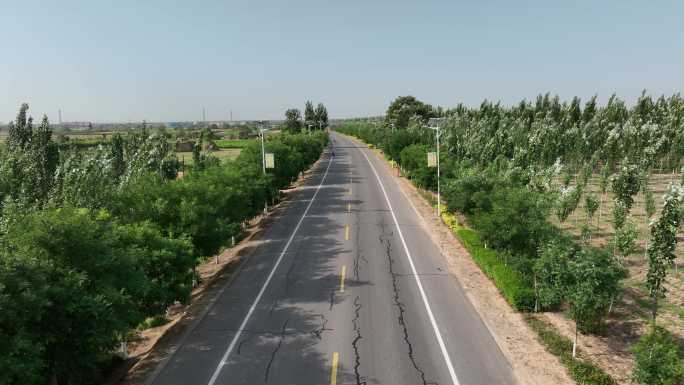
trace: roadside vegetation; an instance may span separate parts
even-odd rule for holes
[[[511,305],[522,312],[562,314],[574,322],[575,333],[572,343],[552,342],[547,324],[533,324],[551,351],[560,356],[575,379],[581,384],[608,384],[614,381],[579,362],[577,342],[581,334],[595,334],[616,339],[622,334],[642,336],[617,343],[629,345],[635,352],[632,378],[642,384],[678,384],[684,374],[679,344],[671,336],[684,337],[682,302],[684,285],[679,269],[683,254],[680,225],[684,204],[681,169],[684,164],[684,100],[678,95],[654,99],[644,93],[631,109],[615,95],[602,107],[594,97],[582,105],[577,97],[565,103],[547,94],[509,108],[486,101],[478,108],[436,109],[410,96],[397,98],[389,107],[384,120],[364,119],[347,122],[337,129],[382,150],[416,186],[434,192],[437,188],[437,169],[427,166],[427,152],[435,151],[436,131],[427,125],[430,118],[440,118],[440,158],[442,199],[447,203],[442,216]]]
[[[0,346],[0,384],[91,384],[102,368],[110,363],[120,345],[137,329],[159,323],[170,304],[188,302],[192,287],[197,284],[196,266],[225,247],[233,235],[240,233],[245,223],[262,212],[266,203],[275,203],[280,192],[317,160],[328,140],[326,133],[291,134],[285,133],[268,136],[265,150],[274,154],[276,167],[263,174],[261,144],[255,140],[240,141],[241,152],[235,159],[221,162],[203,147],[206,133],[202,132],[192,146],[192,161],[180,178],[181,165],[166,132],[142,127],[136,131],[113,135],[91,147],[56,141],[46,116],[37,126],[28,115],[28,105],[22,105],[0,152]]]

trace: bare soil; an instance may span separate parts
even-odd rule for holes
[[[644,194],[640,191],[636,196],[630,215],[637,227],[639,233],[635,252],[621,259],[628,272],[628,277],[622,283],[625,289],[622,298],[615,303],[614,308],[607,320],[605,329],[597,335],[582,335],[578,344],[588,358],[612,376],[621,384],[632,384],[630,377],[635,363],[630,349],[648,329],[648,323],[650,319],[650,301],[645,284],[648,265],[645,253],[649,236],[648,221],[659,217],[664,195],[669,184],[681,180],[681,175],[677,173],[655,173],[649,177],[649,188],[652,192],[656,205],[656,214],[650,219],[646,215]],[[680,231],[676,250],[677,260],[668,273],[666,285],[668,291],[665,299],[661,301],[657,322],[661,326],[665,327],[677,337],[679,341],[684,341],[684,271],[684,232]],[[602,200],[600,220],[598,211],[591,220],[592,236],[590,243],[595,246],[610,246],[614,233],[612,224],[613,194],[609,191],[604,195],[600,193],[599,178],[596,174],[590,180],[587,190]],[[580,240],[581,226],[588,221],[583,198],[579,206],[564,223],[560,223],[555,216],[551,220],[555,224]],[[574,323],[561,313],[546,313],[545,317],[566,337],[571,338],[574,334]]]

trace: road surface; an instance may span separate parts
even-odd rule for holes
[[[515,384],[512,369],[454,277],[450,275],[438,248],[420,224],[419,218],[387,170],[369,150],[337,134],[332,134],[335,156],[327,152],[307,184],[263,235],[264,243],[249,256],[239,273],[219,295],[206,315],[198,322],[175,352],[148,380],[149,385],[246,385],[265,384],[282,385],[401,384],[480,385]]]

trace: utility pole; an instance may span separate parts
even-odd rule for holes
[[[202,109],[202,122],[205,123],[206,123],[206,110],[204,106]]]
[[[63,124],[62,115],[62,111],[60,108],[58,111],[58,117],[60,128]]]

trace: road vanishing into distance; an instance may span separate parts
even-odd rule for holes
[[[331,135],[335,156],[328,149],[310,179],[262,236],[262,243],[245,260],[236,276],[220,291],[208,312],[192,328],[172,356],[161,364],[146,383],[157,385],[255,385],[259,384],[290,385],[386,384],[391,385],[483,385],[516,384],[511,367],[455,278],[450,274],[437,246],[420,224],[420,219],[388,170],[370,150],[336,133]]]

